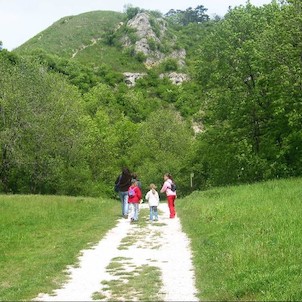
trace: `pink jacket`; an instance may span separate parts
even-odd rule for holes
[[[176,191],[173,192],[171,189],[171,185],[172,181],[171,179],[167,179],[164,183],[160,191],[162,193],[164,193],[165,192],[167,196],[176,196]]]

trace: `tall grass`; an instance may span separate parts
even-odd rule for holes
[[[291,179],[234,187],[213,189],[205,192],[196,192],[184,199],[178,201],[177,207],[184,229],[192,240],[193,257],[196,270],[197,286],[200,292],[199,299],[204,300],[242,300],[267,301],[302,300],[302,240],[301,236],[302,224],[301,214],[302,210],[302,179]]]
[[[0,300],[27,300],[33,298],[41,292],[46,292],[50,293],[52,289],[57,288],[67,277],[64,273],[64,268],[68,265],[75,264],[80,250],[86,248],[100,240],[107,230],[114,226],[120,210],[119,203],[111,200],[84,198],[44,196],[0,196]]]

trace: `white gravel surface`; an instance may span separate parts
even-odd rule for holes
[[[61,288],[56,290],[50,295],[41,293],[33,300],[38,301],[93,301],[92,297],[93,293],[102,291],[102,281],[112,280],[113,276],[105,268],[117,257],[127,258],[129,264],[129,259],[134,266],[148,265],[158,267],[161,271],[163,287],[160,290],[160,300],[165,301],[198,301],[196,295],[195,280],[189,239],[182,231],[180,221],[177,216],[173,219],[169,219],[169,211],[166,203],[161,203],[159,207],[160,213],[158,222],[148,222],[146,227],[140,228],[135,224],[130,224],[129,220],[121,218],[118,222],[117,226],[110,230],[102,240],[95,246],[91,249],[82,251],[77,267],[72,267],[66,268],[70,277],[67,283]],[[123,243],[122,238],[136,236],[135,242],[123,249],[120,248]],[[141,208],[145,208],[149,206],[142,203]],[[146,219],[142,214],[138,219]],[[111,299],[107,295],[106,300]],[[137,300],[134,296],[133,301]]]

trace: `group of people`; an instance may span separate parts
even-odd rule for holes
[[[119,195],[121,202],[122,212],[122,216],[127,219],[130,218],[130,222],[134,222],[138,221],[139,215],[139,204],[143,201],[142,190],[142,186],[140,181],[135,173],[131,173],[128,168],[123,168],[121,174],[117,178],[115,182],[115,191],[119,193]],[[167,200],[170,213],[170,218],[174,218],[176,213],[175,208],[176,191],[174,183],[172,176],[168,173],[165,173],[163,179],[164,177],[164,182],[162,187],[159,193],[165,193],[167,197]],[[145,196],[145,200],[148,202],[150,211],[150,221],[158,221],[158,216],[159,194],[157,191],[157,186],[152,182],[149,187],[149,190]]]

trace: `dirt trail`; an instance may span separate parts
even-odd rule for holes
[[[135,301],[142,300],[144,296],[140,292],[145,290],[149,286],[143,285],[141,289],[134,291],[128,288],[124,293],[120,285],[115,291],[109,285],[118,283],[127,284],[129,276],[139,275],[139,269],[153,268],[157,270],[157,274],[161,279],[161,288],[157,289],[156,296],[152,295],[151,300],[174,301],[199,301],[196,297],[195,279],[191,256],[190,243],[186,235],[182,232],[179,218],[169,219],[169,211],[166,204],[162,203],[159,207],[160,213],[158,222],[147,222],[147,204],[141,205],[140,221],[146,221],[141,224],[130,224],[129,220],[121,218],[118,222],[117,226],[110,230],[102,240],[91,249],[82,251],[78,267],[69,267],[68,272],[70,276],[69,280],[62,288],[55,290],[52,295],[40,294],[34,301],[67,301],[120,300]],[[148,279],[151,285],[154,275]]]

